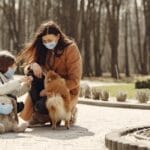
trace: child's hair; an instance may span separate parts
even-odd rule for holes
[[[15,62],[16,64],[16,61],[15,56],[14,56],[8,51],[0,51],[0,72],[3,73],[7,72],[8,68],[14,64]]]

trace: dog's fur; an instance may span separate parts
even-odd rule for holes
[[[49,116],[52,122],[52,128],[55,129],[56,127],[56,123],[59,121],[63,120],[65,121],[65,125],[68,130],[70,128],[71,112],[71,102],[69,89],[67,88],[65,80],[62,78],[57,74],[53,71],[49,71],[46,75],[45,80],[45,89],[48,97],[46,102],[46,106],[49,112]]]
[[[4,105],[9,104],[11,104],[12,102],[13,106],[13,110],[10,114],[6,115],[4,115],[0,114],[0,133],[11,132],[9,131],[18,132],[24,132],[28,125],[27,123],[23,123],[19,125],[18,123],[17,108],[17,104],[16,100],[12,99],[8,97],[7,99],[5,95],[4,100],[2,96],[1,95],[0,102],[0,103]]]

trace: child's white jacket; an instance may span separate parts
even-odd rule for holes
[[[0,97],[1,97],[5,98],[3,97],[8,95],[6,94],[10,94],[17,97],[24,95],[25,93],[29,91],[30,87],[29,86],[25,84],[20,84],[22,83],[18,80],[8,80],[1,72],[0,74]]]

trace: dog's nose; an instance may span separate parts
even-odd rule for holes
[[[5,105],[3,102],[2,105]]]

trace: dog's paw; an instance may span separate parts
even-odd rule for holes
[[[68,129],[70,129],[70,121],[65,121],[65,127]]]
[[[55,130],[56,129],[56,125],[52,125],[52,129]]]

